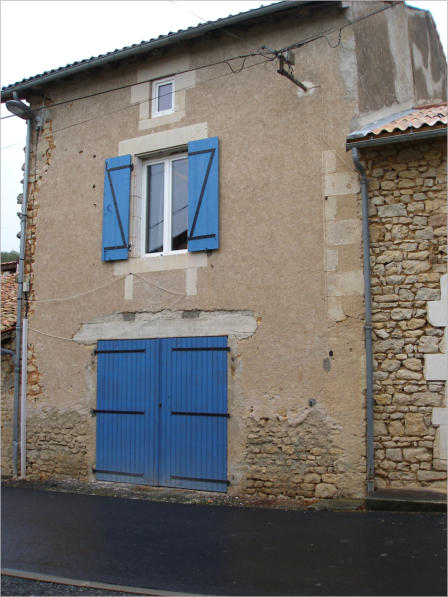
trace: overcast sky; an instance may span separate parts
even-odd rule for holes
[[[1,87],[8,85],[27,77],[83,59],[147,40],[159,35],[196,25],[203,21],[216,19],[271,3],[256,1],[226,1],[222,0],[206,1],[169,0],[111,1],[81,0],[50,1],[32,0],[1,0]],[[20,181],[22,177],[21,167],[24,160],[25,123],[18,118],[2,119],[1,142],[1,250],[19,249],[19,241],[16,236],[20,226],[16,213],[20,207],[16,204],[16,197],[22,191]],[[447,0],[408,2],[407,3],[431,11],[436,22],[446,52]],[[2,116],[9,114],[2,105]]]

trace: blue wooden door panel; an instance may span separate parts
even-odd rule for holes
[[[164,462],[166,482],[171,486],[214,491],[227,491],[227,353],[226,349],[227,337],[203,337],[201,338],[178,338],[165,341],[168,348],[166,352],[169,374],[167,381],[168,395],[167,416],[164,420],[167,427],[165,433],[169,439],[167,447],[169,451]]]
[[[227,337],[201,337],[197,338],[174,338],[151,340],[131,340],[99,341],[98,346],[97,452],[96,463],[97,479],[131,483],[140,483],[214,491],[227,491]]]
[[[131,483],[152,483],[157,477],[154,467],[156,440],[146,431],[156,425],[157,410],[154,406],[155,393],[154,388],[158,383],[158,375],[154,373],[153,361],[157,346],[148,341],[120,340],[122,341],[99,341],[98,349],[97,439],[96,470],[97,479]]]

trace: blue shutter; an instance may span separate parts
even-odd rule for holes
[[[219,247],[219,188],[218,167],[219,161],[218,138],[214,137],[191,142],[188,145],[188,252],[216,249]]]
[[[131,174],[132,165],[131,160],[131,154],[107,159],[105,165],[103,217],[102,261],[124,260],[128,258],[129,232],[129,217]]]

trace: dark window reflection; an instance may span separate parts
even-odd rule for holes
[[[172,245],[171,250],[176,250],[187,249],[188,213],[188,158],[183,158],[172,162]]]
[[[148,191],[147,204],[147,214],[146,253],[162,252],[163,248],[163,231],[164,209],[164,163],[151,165],[147,169],[147,187]]]

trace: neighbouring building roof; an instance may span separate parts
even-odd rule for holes
[[[11,330],[15,328],[16,322],[17,288],[18,286],[16,273],[12,274],[5,274],[1,276],[1,332],[3,333]]]
[[[448,104],[445,102],[438,104],[413,108],[396,114],[370,124],[357,131],[350,133],[347,138],[347,148],[371,145],[373,140],[377,140],[377,144],[381,141],[395,142],[403,136],[403,140],[409,140],[414,134],[416,138],[428,137],[426,133],[430,132],[430,136],[446,135],[448,119]]]
[[[115,61],[126,59],[156,49],[178,43],[184,40],[196,38],[209,32],[228,27],[290,9],[306,4],[315,4],[309,0],[286,0],[219,19],[202,23],[196,26],[162,35],[156,38],[109,52],[98,56],[83,60],[27,78],[2,88],[2,95],[1,100],[5,101],[12,98],[12,92],[23,93],[38,85],[42,85],[65,77]]]
[[[18,261],[9,261],[7,262],[2,262],[1,265],[1,273],[10,272],[15,273],[17,270],[18,265]]]

